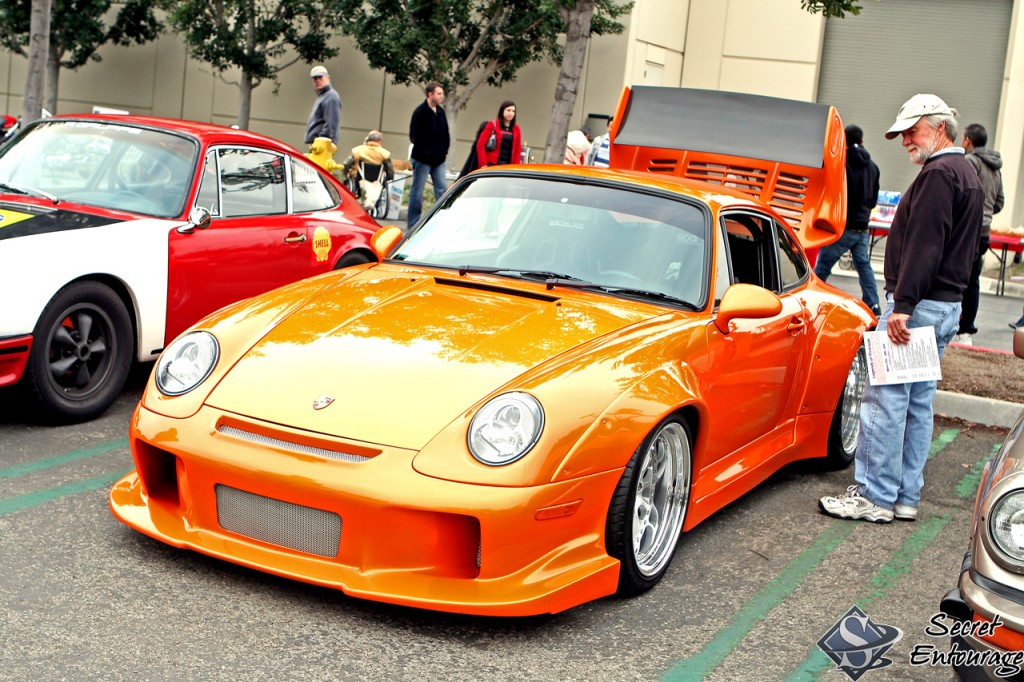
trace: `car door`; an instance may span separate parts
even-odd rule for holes
[[[212,219],[207,229],[171,230],[170,235],[167,328],[166,338],[168,342],[184,329],[205,315],[228,304],[329,269],[329,264],[317,269],[313,266],[326,263],[327,253],[318,254],[317,237],[304,216],[292,212],[291,181],[291,164],[285,153],[249,147],[220,146],[208,150],[195,204],[210,211]]]
[[[709,426],[712,430],[708,453],[712,461],[749,446],[774,451],[792,442],[795,416],[800,398],[810,344],[811,320],[805,303],[799,294],[801,282],[807,281],[808,268],[798,247],[786,238],[788,234],[767,215],[746,210],[724,214],[719,225],[726,258],[719,258],[719,266],[729,270],[719,278],[724,282],[753,284],[773,291],[782,302],[781,312],[769,318],[734,320],[728,334],[722,334],[713,323],[708,326],[709,372],[705,395],[711,415]]]

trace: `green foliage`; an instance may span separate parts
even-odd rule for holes
[[[249,0],[163,0],[161,6],[167,11],[172,27],[185,38],[192,56],[211,65],[214,69],[221,72],[234,68],[240,69],[247,79],[255,83],[267,79],[276,80],[276,73],[300,59],[308,63],[335,56],[339,51],[328,44],[336,27],[340,3],[336,0],[279,0],[272,2]],[[297,56],[282,62],[282,58],[292,53]]]
[[[344,18],[343,30],[352,36],[372,67],[386,71],[395,83],[420,85],[433,79],[445,85],[449,101],[456,109],[465,104],[466,98],[455,95],[461,89],[473,90],[483,82],[496,87],[513,80],[520,69],[531,62],[547,59],[557,63],[562,58],[558,38],[565,31],[565,12],[576,0],[338,0]],[[614,20],[631,9],[631,4],[618,4],[613,0],[599,0],[592,33],[619,33],[624,27]]]
[[[91,60],[99,61],[98,49],[108,42],[124,45],[143,43],[154,39],[162,28],[161,22],[155,17],[151,5],[143,0],[130,0],[121,6],[115,17],[114,23],[107,27],[103,20],[112,4],[111,0],[52,0],[50,37],[51,53],[58,55],[61,67],[75,69]],[[29,38],[31,0],[0,0],[0,45],[18,54],[25,56]]]
[[[846,11],[853,15],[859,15],[862,8],[861,4],[855,0],[801,0],[801,7],[806,10],[812,13],[821,13],[826,17],[833,17],[844,18]]]

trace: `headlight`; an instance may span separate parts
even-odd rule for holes
[[[176,340],[164,350],[157,363],[155,371],[155,382],[160,392],[170,396],[180,395],[192,390],[206,379],[216,364],[219,356],[219,346],[215,337],[207,332],[200,331],[190,333]]]
[[[543,429],[544,415],[541,405],[533,396],[520,392],[512,392],[495,397],[483,406],[473,418],[469,428],[468,445],[473,456],[482,463],[494,466],[504,465],[515,461],[527,453],[536,443]]]
[[[1024,562],[1024,490],[1016,490],[1005,495],[994,504],[990,513],[989,532],[998,549],[1011,559],[1017,562]]]

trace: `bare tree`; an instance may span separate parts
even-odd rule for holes
[[[560,13],[565,24],[566,40],[560,69],[556,85],[551,118],[552,123],[549,129],[545,147],[544,163],[560,163],[563,159],[569,125],[575,104],[587,49],[591,33],[591,26],[595,8],[595,0],[576,0],[560,7]]]
[[[51,0],[31,0],[30,35],[28,53],[28,63],[22,117],[23,126],[42,117],[42,105],[45,89],[46,66],[49,54],[49,44]]]

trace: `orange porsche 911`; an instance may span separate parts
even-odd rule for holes
[[[385,227],[372,240],[381,262],[318,276],[224,308],[186,331],[162,352],[131,423],[130,439],[135,468],[109,493],[112,510],[122,522],[165,543],[359,597],[443,611],[500,615],[554,613],[609,594],[635,595],[655,587],[670,564],[682,534],[795,459],[818,458],[824,467],[844,467],[853,460],[866,369],[861,337],[876,321],[863,303],[816,278],[802,249],[832,242],[843,232],[843,127],[833,107],[763,97],[669,88],[626,88],[614,120],[610,169],[537,165],[498,166],[472,173],[456,183],[409,234]]]

